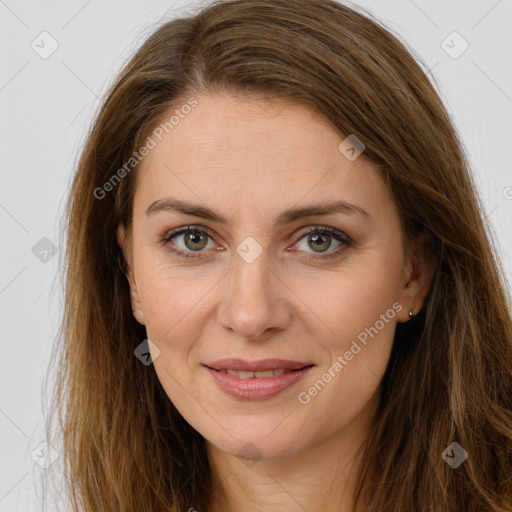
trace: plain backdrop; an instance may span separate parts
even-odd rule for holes
[[[163,17],[173,17],[194,6],[193,2],[71,0],[49,1],[0,0],[0,145],[1,149],[0,226],[1,231],[0,308],[2,321],[0,371],[0,512],[40,512],[37,484],[44,469],[36,461],[44,441],[42,387],[60,318],[62,302],[56,279],[63,248],[58,229],[64,203],[84,136],[104,92],[126,60]],[[470,157],[488,219],[510,284],[512,273],[512,174],[510,164],[512,97],[512,0],[506,0],[366,0],[358,3],[377,16],[418,54],[437,83],[436,87],[448,108]]]

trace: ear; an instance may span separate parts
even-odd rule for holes
[[[120,222],[117,228],[117,242],[123,253],[126,264],[127,272],[127,276],[130,288],[130,298],[133,314],[135,318],[141,325],[145,325],[144,316],[138,290],[136,284],[132,267],[131,260],[126,240],[124,225]]]
[[[431,286],[433,278],[433,272],[432,259],[428,257],[430,248],[426,242],[426,235],[420,235],[416,242],[414,249],[407,258],[404,268],[402,285],[400,290],[399,303],[403,305],[403,309],[397,314],[397,321],[404,323],[410,320],[409,310],[413,312],[413,316],[416,316],[423,306]]]

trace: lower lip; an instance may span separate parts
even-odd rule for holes
[[[225,374],[205,366],[205,367],[222,391],[235,398],[246,400],[264,400],[277,395],[302,380],[305,376],[314,366],[307,367],[303,369],[282,374],[283,375],[266,378],[256,378],[242,379],[225,373]]]

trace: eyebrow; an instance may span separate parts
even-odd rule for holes
[[[302,218],[340,213],[351,215],[357,215],[367,219],[372,217],[366,210],[359,206],[343,201],[337,201],[310,205],[302,207],[297,207],[286,210],[279,215],[274,224],[274,226],[286,224]],[[231,224],[227,218],[205,206],[197,205],[173,198],[166,198],[152,202],[145,212],[148,217],[159,212],[166,211],[194,216],[227,225]]]

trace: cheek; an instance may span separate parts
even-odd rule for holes
[[[199,399],[190,383],[190,372],[188,356],[195,340],[199,338],[204,324],[204,315],[205,295],[211,286],[207,286],[201,279],[181,276],[170,265],[156,265],[153,259],[150,271],[146,272],[141,289],[143,307],[147,336],[159,349],[158,357],[154,358],[153,365],[158,378],[170,400],[177,406],[182,414],[187,411],[192,397]]]
[[[212,285],[206,273],[203,278],[196,276],[191,272],[185,273],[182,269],[165,262],[165,257],[147,254],[137,262],[142,278],[138,284],[141,295],[142,306],[147,326],[160,338],[165,338],[165,332],[173,333],[173,326],[178,323],[187,323],[187,314],[200,306],[201,299]]]
[[[376,390],[387,366],[393,342],[396,325],[396,314],[402,307],[396,300],[400,270],[397,265],[391,266],[376,259],[367,259],[368,264],[345,269],[315,283],[315,287],[301,288],[308,298],[306,303],[321,321],[323,336],[317,336],[317,340],[329,355],[329,360],[325,359],[316,381],[307,383],[311,388],[312,400],[317,400],[317,405],[329,410],[333,400],[343,402],[344,414],[349,416],[371,397]],[[302,391],[309,391],[303,387]]]
[[[293,286],[300,298],[321,322],[328,328],[327,332],[335,339],[346,339],[354,337],[367,327],[371,326],[392,307],[398,297],[400,270],[398,264],[391,264],[367,253],[356,263],[348,265],[341,269],[323,275],[319,274],[313,279],[297,279]]]
[[[212,298],[215,294],[215,287],[222,277],[222,273],[207,271],[202,272],[192,268],[186,269],[167,263],[158,263],[157,259],[147,256],[139,261],[142,278],[138,287],[141,293],[142,305],[148,338],[159,348],[161,354],[155,361],[155,369],[169,371],[178,378],[184,377],[189,368],[188,356],[196,340],[201,338],[201,334],[212,313]]]
[[[139,264],[140,273],[143,277],[136,282],[138,288],[148,337],[162,349],[167,340],[174,337],[186,318],[187,311],[191,309],[196,292],[194,290],[194,281],[186,285],[172,275],[169,268],[162,265],[155,264],[154,260],[146,259],[140,259]]]
[[[366,320],[346,314],[348,309],[339,317],[338,324],[334,325],[338,334],[327,339],[319,340],[330,357],[321,366],[315,376],[298,389],[297,399],[304,414],[309,415],[313,411],[320,411],[324,418],[323,425],[328,425],[329,432],[334,432],[348,423],[361,412],[366,405],[378,392],[380,384],[388,363],[393,343],[396,321],[394,317],[396,311],[389,306],[387,321],[380,319],[381,310],[377,308],[377,314],[366,311]]]

